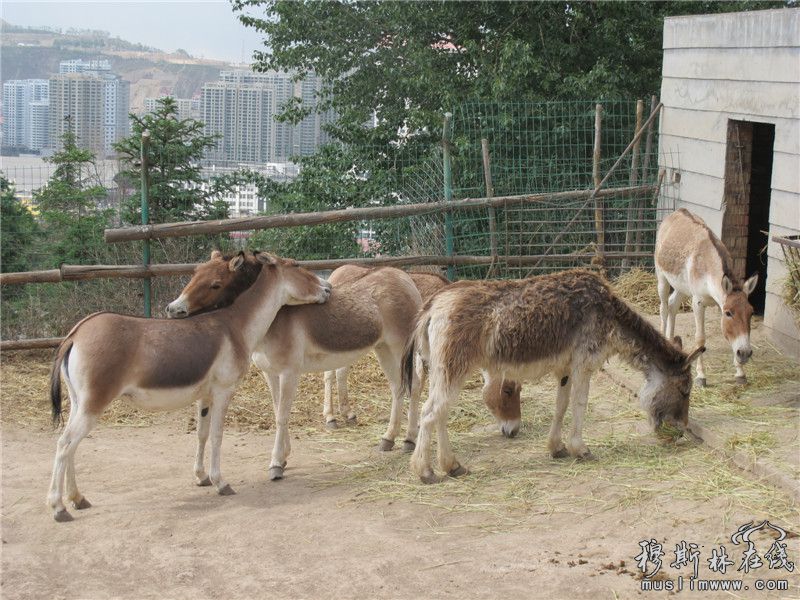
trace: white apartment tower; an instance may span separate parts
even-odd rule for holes
[[[78,138],[78,146],[92,150],[100,157],[114,155],[113,144],[129,134],[130,129],[128,115],[129,110],[130,84],[112,73],[108,61],[87,61],[76,60],[61,62],[60,74],[50,79],[50,96],[49,133],[52,142],[56,147],[67,126],[67,116],[71,119],[73,130]]]
[[[207,158],[215,162],[249,163],[288,162],[292,157],[312,154],[320,144],[326,141],[320,129],[324,119],[313,113],[297,125],[275,122],[275,117],[282,109],[285,104],[295,98],[302,99],[303,105],[313,107],[317,101],[316,94],[321,88],[321,79],[311,74],[303,82],[293,82],[291,74],[274,72],[261,73],[239,70],[221,72],[219,81],[206,84],[202,91],[202,118],[206,127],[206,135],[220,134],[221,138],[216,148]]]
[[[3,134],[2,145],[8,148],[38,151],[47,145],[47,124],[41,120],[42,111],[46,116],[49,96],[49,80],[35,79],[26,80],[9,80],[3,84]]]

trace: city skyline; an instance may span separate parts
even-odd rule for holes
[[[7,1],[0,4],[0,18],[13,25],[29,27],[42,26],[66,29],[95,29],[107,31],[113,36],[170,52],[181,49],[198,58],[214,59],[234,63],[251,63],[253,51],[263,47],[263,38],[259,33],[242,25],[226,0],[208,0],[201,2],[185,2],[172,0],[165,2],[142,1],[136,2],[87,2],[69,1],[53,2],[29,0],[24,2]],[[174,27],[179,22],[185,26]]]

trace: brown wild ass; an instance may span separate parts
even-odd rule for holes
[[[413,282],[402,270],[382,266],[364,276],[332,289],[330,300],[321,306],[287,307],[281,310],[254,349],[251,358],[264,375],[273,398],[276,423],[276,434],[270,466],[270,479],[282,479],[290,447],[288,420],[301,373],[334,370],[350,364],[372,350],[376,352],[380,364],[389,381],[393,400],[389,424],[379,446],[383,450],[390,450],[400,430],[402,413],[402,388],[401,361],[404,348],[413,329],[414,318],[421,305],[421,298]],[[176,300],[168,305],[167,312],[171,317],[182,317],[214,307],[223,306],[257,277],[262,265],[252,259],[246,260],[242,269],[231,274],[225,267],[225,260],[220,256],[198,266],[193,277]],[[411,407],[418,406],[420,389],[416,379],[411,390]],[[410,415],[409,431],[416,433],[416,415]]]
[[[484,376],[485,384],[483,390],[484,402],[496,418],[505,437],[514,437],[518,433],[521,420],[521,385],[513,381],[491,381]],[[411,271],[407,273],[419,291],[423,302],[426,302],[443,288],[451,284],[450,280],[437,273]],[[335,371],[340,413],[346,417],[348,423],[355,423],[356,415],[349,405],[347,380],[350,369],[349,365]],[[344,265],[331,272],[329,281],[334,287],[351,282],[371,272],[371,268],[354,265]],[[324,415],[327,427],[334,429],[338,426],[333,408],[332,393],[334,375],[334,371],[325,371]],[[412,402],[409,406],[409,430],[404,446],[404,451],[413,451],[418,430],[418,405]],[[420,361],[415,361],[415,367],[420,383],[420,388],[424,385],[425,371]]]
[[[731,344],[737,383],[743,384],[747,381],[743,366],[751,358],[750,332],[753,309],[747,298],[757,284],[758,273],[743,282],[733,273],[730,254],[723,244],[699,217],[684,209],[679,209],[664,219],[657,232],[655,252],[655,265],[660,301],[661,331],[669,338],[674,334],[676,312],[686,297],[691,297],[695,323],[695,341],[697,345],[705,345],[705,308],[715,304],[721,308],[721,326],[724,337]],[[705,387],[706,379],[703,356],[697,362],[697,385]]]
[[[225,411],[238,383],[247,371],[247,358],[264,335],[281,306],[287,304],[324,303],[330,295],[330,285],[294,262],[260,253],[254,259],[264,266],[257,281],[228,308],[182,321],[149,319],[104,312],[88,316],[74,326],[57,350],[51,376],[51,399],[54,422],[61,417],[61,376],[67,382],[72,407],[66,426],[58,441],[51,484],[47,500],[56,521],[72,520],[63,503],[65,480],[67,496],[77,510],[92,506],[79,491],[76,483],[74,456],[79,443],[92,429],[105,408],[118,397],[126,397],[139,407],[152,410],[177,409],[198,400],[198,441],[195,470],[198,485],[215,485],[219,494],[226,495],[234,493],[220,474],[220,452]],[[245,261],[241,253],[224,264],[230,273],[241,269]],[[203,463],[205,445],[210,430],[211,436],[210,470],[206,475]]]
[[[705,349],[699,348],[688,357],[614,294],[597,275],[587,271],[573,270],[516,281],[464,281],[453,284],[432,298],[420,313],[414,337],[404,357],[404,382],[409,378],[414,350],[427,357],[429,365],[430,395],[423,407],[417,445],[411,460],[412,469],[426,483],[437,481],[432,465],[431,445],[433,429],[437,428],[439,466],[452,477],[466,473],[452,452],[447,431],[447,415],[450,405],[456,401],[466,378],[476,368],[484,369],[492,380],[508,377],[521,380],[537,379],[550,372],[559,383],[555,415],[549,432],[548,447],[553,458],[565,457],[590,458],[591,454],[581,437],[591,375],[612,355],[616,354],[645,374],[646,380],[639,394],[641,405],[648,411],[654,428],[667,421],[685,426],[688,419],[689,397],[692,385],[690,363]],[[566,445],[562,442],[561,427],[571,394],[574,424]]]

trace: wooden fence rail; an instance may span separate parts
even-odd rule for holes
[[[237,218],[220,220],[169,223],[104,230],[104,235],[106,243],[114,243],[188,236],[216,234],[228,232],[315,225],[342,222],[405,217],[423,214],[444,213],[460,210],[472,210],[546,201],[564,201],[611,197],[618,195],[637,197],[650,195],[655,190],[651,184],[613,188],[506,196],[499,196],[492,198],[469,198],[455,201],[358,208]]]

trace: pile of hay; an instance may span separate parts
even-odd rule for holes
[[[800,326],[800,260],[795,259],[796,254],[786,252],[786,264],[788,273],[784,281],[783,292],[784,302],[794,315],[795,322]]]
[[[657,287],[657,280],[655,274],[640,268],[634,268],[613,280],[612,286],[617,294],[639,310],[648,314],[659,314],[660,302]],[[679,312],[687,312],[692,308],[688,299],[680,305]]]

